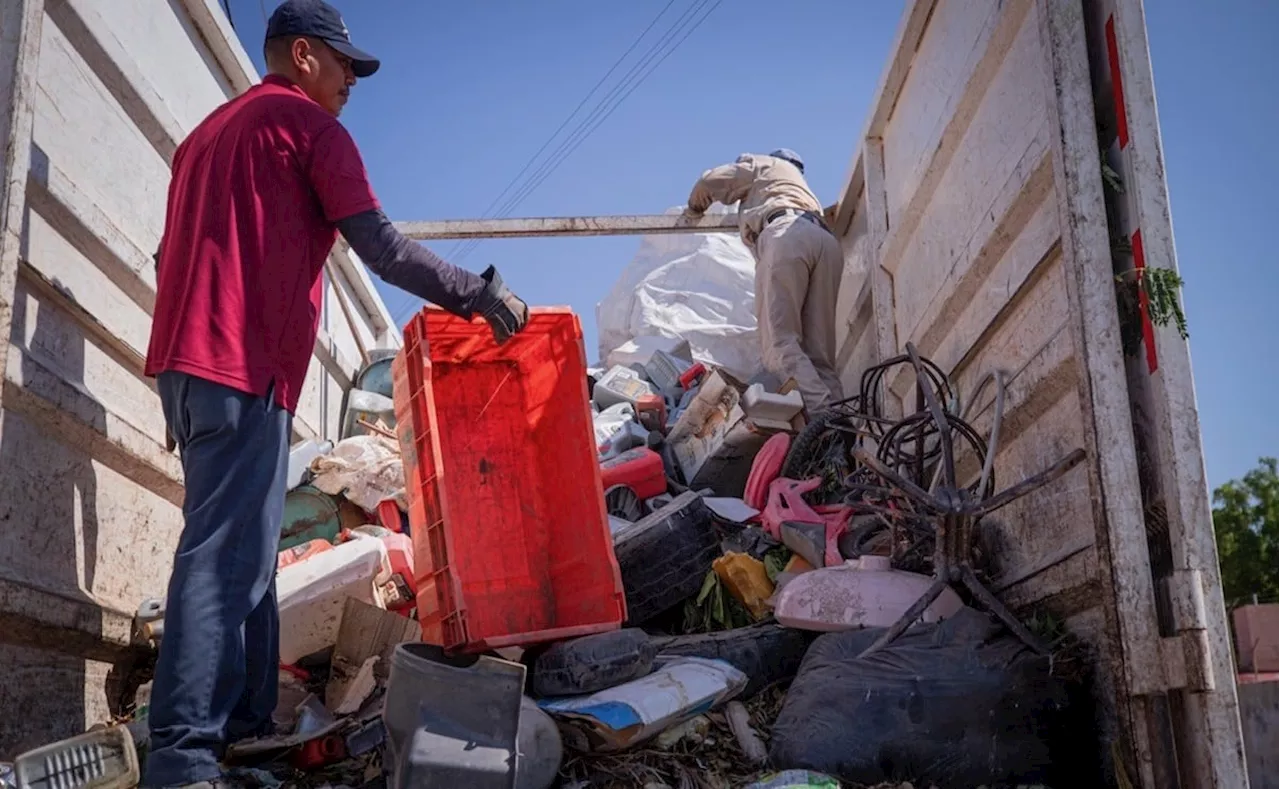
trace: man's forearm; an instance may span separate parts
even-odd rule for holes
[[[425,247],[407,238],[397,231],[381,210],[372,210],[338,221],[339,230],[355,252],[374,273],[388,283],[465,318],[471,318],[477,296],[485,289],[487,283],[478,275],[448,263]]]

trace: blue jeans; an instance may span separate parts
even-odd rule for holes
[[[157,381],[168,428],[179,446],[185,475],[184,526],[174,558],[149,715],[151,749],[143,778],[147,787],[173,786],[218,778],[219,762],[227,743],[269,732],[278,690],[279,634],[275,586],[277,552],[283,513],[292,415],[275,403],[273,391],[260,398],[180,372],[159,374]]]

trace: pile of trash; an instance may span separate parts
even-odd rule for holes
[[[686,342],[643,336],[615,350],[589,380],[608,513],[626,598],[629,629],[554,646],[531,664],[533,693],[566,697],[541,704],[557,718],[573,757],[562,773],[570,786],[744,786],[769,766],[817,770],[806,786],[837,779],[870,784],[908,779],[942,787],[1040,781],[1079,759],[1059,752],[1089,660],[1052,620],[1023,625],[988,592],[973,527],[983,515],[1058,477],[1081,459],[1078,452],[1013,491],[996,495],[993,465],[1004,397],[1001,377],[983,405],[999,404],[987,439],[961,417],[959,396],[943,373],[913,350],[866,371],[858,394],[809,422],[791,380],[780,385],[763,375],[745,383],[695,360]],[[885,414],[885,383],[904,371],[917,382],[919,411],[899,420]],[[538,685],[548,654],[561,663],[570,652],[583,655],[573,676],[590,676],[595,683]],[[945,525],[952,539],[936,541]]]
[[[434,786],[540,789],[900,786],[973,787],[1098,780],[1089,770],[1091,711],[1077,719],[1091,661],[1054,621],[1015,619],[988,590],[975,527],[982,517],[1064,473],[1081,458],[1078,451],[1037,477],[997,493],[992,462],[999,440],[1004,381],[996,374],[993,398],[964,403],[943,373],[913,350],[866,371],[856,396],[811,419],[792,383],[758,375],[746,381],[701,360],[682,339],[641,335],[613,350],[586,378],[600,477],[583,481],[582,496],[603,495],[626,615],[621,625],[465,654],[432,641],[446,591],[419,589],[433,574],[415,572],[415,560],[441,550],[410,524],[388,356],[371,362],[347,397],[342,439],[333,445],[305,441],[294,448],[277,578],[282,648],[275,736],[236,743],[225,762],[248,785],[411,789]],[[23,789],[40,785],[53,753],[92,747],[96,769],[118,771],[122,789],[136,782],[146,751],[146,689],[129,719],[19,758],[3,780]],[[163,639],[164,600],[145,600],[136,619],[139,643],[155,646]],[[899,417],[886,404],[887,384],[903,374],[915,383],[917,410]],[[984,437],[964,417],[994,403],[994,417]]]

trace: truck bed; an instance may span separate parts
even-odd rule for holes
[[[999,370],[1007,386],[995,468],[998,491],[1045,469],[1079,446],[1089,453],[1086,463],[992,516],[980,537],[993,560],[994,590],[1019,613],[1051,613],[1097,648],[1100,741],[1119,740],[1124,766],[1140,786],[1230,787],[1246,786],[1230,649],[1214,545],[1187,345],[1173,328],[1153,327],[1142,314],[1143,348],[1124,354],[1115,274],[1146,265],[1176,269],[1141,0],[1042,0],[1031,2],[920,0],[909,3],[840,202],[836,225],[847,258],[837,326],[841,377],[851,395],[863,370],[913,343],[957,382],[963,398],[972,398],[985,376]],[[986,436],[994,416],[994,387],[978,393],[971,422]],[[913,381],[907,368],[887,383],[890,403],[914,399]],[[1123,180],[1123,194],[1103,187],[1103,157]],[[1130,254],[1111,237],[1129,239]]]

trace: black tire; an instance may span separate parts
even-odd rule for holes
[[[638,625],[697,594],[714,559],[720,555],[719,537],[713,523],[713,514],[699,494],[686,491],[669,504],[635,524],[619,531],[615,539],[614,548],[624,587],[629,624]]]
[[[783,478],[799,480],[816,458],[817,454],[830,444],[826,437],[832,430],[831,425],[843,416],[837,411],[828,411],[818,415],[797,434],[790,446],[780,474]]]
[[[639,629],[629,628],[580,638],[555,644],[536,657],[528,675],[531,689],[534,697],[548,697],[589,694],[645,676],[651,672],[656,649],[646,634]]]
[[[658,655],[673,655],[725,660],[747,675],[748,683],[741,698],[748,698],[772,683],[788,680],[796,675],[809,646],[818,634],[789,628],[770,622],[716,633],[669,637],[651,637]]]
[[[882,531],[887,531],[888,525],[878,516],[873,515],[854,518],[848,531],[843,534],[838,538],[837,545],[841,557],[847,560],[860,558],[870,552],[869,547]]]

